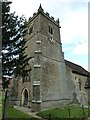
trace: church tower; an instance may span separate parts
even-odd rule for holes
[[[28,31],[26,36],[27,40],[26,47],[27,45],[26,54],[27,54],[33,58],[30,61],[31,70],[30,77],[31,77],[30,92],[31,107],[32,111],[36,111],[51,107],[56,107],[65,102],[69,100],[67,95],[66,74],[66,69],[64,60],[64,56],[62,50],[62,45],[60,35],[60,29],[59,18],[58,20],[54,20],[54,19],[51,15],[51,18],[48,12],[45,13],[40,4],[40,6],[37,12],[38,13],[34,13],[32,18],[29,18],[29,20],[27,26],[27,31]],[[28,87],[27,89],[29,89]]]

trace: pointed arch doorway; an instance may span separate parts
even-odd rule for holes
[[[28,106],[29,93],[27,89],[26,88],[23,90],[22,97],[22,102],[23,106]]]

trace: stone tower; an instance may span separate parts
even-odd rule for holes
[[[29,56],[33,57],[30,61],[30,65],[32,70],[30,74],[31,79],[29,88],[25,88],[28,89],[30,89],[31,99],[30,97],[31,103],[30,102],[32,111],[36,111],[47,108],[52,107],[56,107],[65,102],[69,100],[68,95],[67,97],[66,73],[66,69],[64,60],[64,56],[62,51],[62,47],[60,35],[60,30],[59,19],[55,21],[54,18],[49,16],[49,13],[45,13],[40,4],[40,6],[37,12],[38,13],[34,13],[32,18],[29,18],[29,20],[27,26],[27,30],[28,32],[26,36],[27,40],[27,42],[26,47],[27,45],[26,53]]]

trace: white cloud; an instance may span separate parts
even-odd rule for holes
[[[63,47],[63,51],[66,52],[67,55],[69,51],[69,55],[70,53],[72,58],[72,55],[82,56],[83,59],[83,55],[86,55],[87,58],[88,52],[88,8],[82,7],[81,8],[81,9],[76,10],[72,11],[68,11],[64,14],[65,18],[61,21],[61,39]]]
[[[82,42],[84,43],[77,44],[73,50],[73,54],[80,55],[88,55],[88,43],[86,42]]]
[[[62,24],[61,22],[62,26],[61,31],[61,35],[62,43],[70,43],[78,41],[88,40],[88,13],[86,8],[86,10],[82,9],[78,11],[74,11],[74,12],[72,11],[68,13],[67,11],[67,15],[66,13],[64,20],[62,20]]]

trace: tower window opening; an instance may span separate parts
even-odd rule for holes
[[[30,72],[29,72],[23,76],[23,78],[22,83],[29,82],[30,82]]]
[[[53,34],[53,29],[51,25],[49,25],[49,33],[52,34]]]
[[[32,25],[29,29],[29,36],[32,32],[33,34],[33,27]]]
[[[79,90],[81,90],[81,80],[79,78]]]

